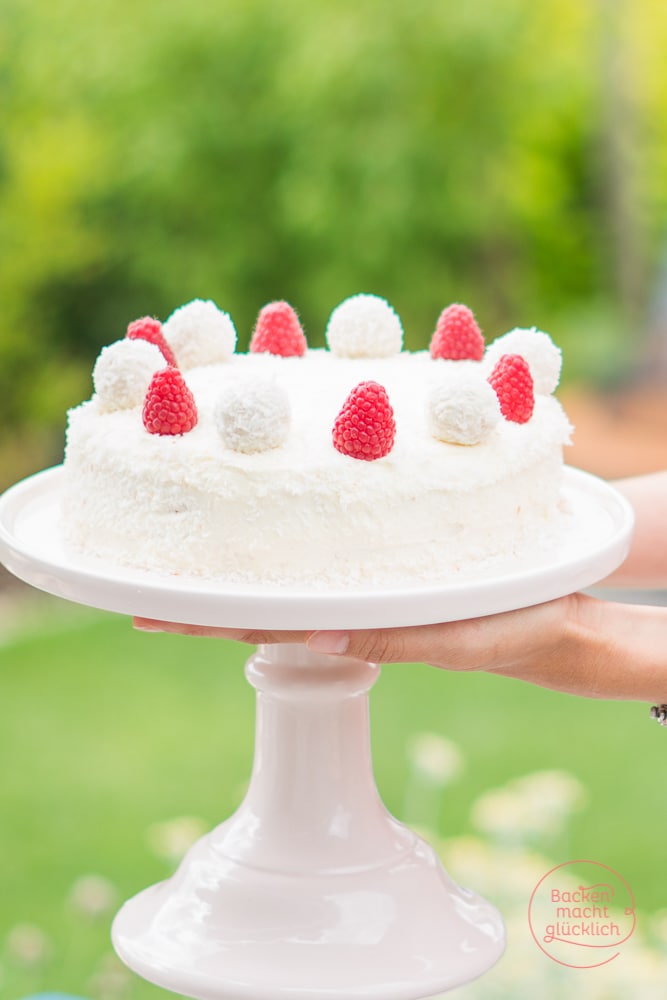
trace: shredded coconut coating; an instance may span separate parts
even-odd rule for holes
[[[197,403],[199,422],[187,435],[147,434],[140,406],[102,414],[95,399],[69,411],[63,506],[63,529],[68,550],[175,577],[316,590],[395,588],[482,577],[525,559],[538,564],[545,545],[556,546],[569,516],[561,504],[562,445],[569,439],[570,425],[556,397],[537,395],[533,417],[524,425],[501,419],[486,439],[472,448],[436,440],[429,431],[425,402],[449,368],[460,373],[470,366],[484,375],[483,362],[432,360],[428,351],[368,359],[338,359],[327,350],[309,349],[303,358],[237,353],[224,363],[192,369],[184,374]],[[388,392],[398,429],[393,450],[380,461],[353,461],[333,448],[332,427],[351,388],[368,379],[380,382]],[[269,409],[263,424],[286,429],[271,391],[278,387],[287,394],[291,415],[285,442],[261,452],[234,451],[222,441],[215,411],[223,398],[230,414],[254,401],[250,417],[240,416],[240,425],[263,426],[257,411]],[[262,444],[277,440],[258,431]]]
[[[489,373],[503,354],[517,354],[523,357],[529,366],[533,380],[535,393],[547,395],[553,393],[559,383],[562,364],[562,353],[548,334],[535,328],[516,328],[493,341],[487,348],[484,361]]]
[[[243,381],[235,385],[226,387],[215,408],[214,419],[223,444],[232,451],[250,454],[266,451],[280,446],[287,438],[290,426],[290,408],[287,394],[281,386],[270,380]]]
[[[427,399],[427,418],[432,436],[440,441],[463,445],[475,445],[485,440],[501,419],[501,413],[497,395],[486,379],[481,366],[475,363],[467,364],[459,361],[459,367],[446,371],[432,389]]]
[[[385,299],[371,294],[359,294],[345,300],[332,311],[326,331],[327,343],[331,352],[339,357],[352,358],[375,358],[388,357],[401,353],[403,341],[403,331],[400,319]]]
[[[142,404],[148,387],[155,372],[165,367],[166,363],[161,351],[157,346],[142,339],[133,340],[125,338],[102,348],[93,369],[92,378],[100,412],[111,412],[124,409],[129,409]]]
[[[175,310],[164,324],[162,328],[165,338],[175,354],[180,368],[185,370],[196,367],[223,362],[229,359],[234,353],[237,336],[235,327],[229,314],[221,310],[210,300],[201,300],[197,299]]]

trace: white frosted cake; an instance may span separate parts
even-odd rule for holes
[[[102,350],[93,371],[94,396],[69,413],[65,463],[64,531],[69,549],[140,569],[223,581],[330,589],[420,586],[486,574],[523,559],[556,539],[566,515],[561,500],[562,450],[571,426],[553,393],[560,375],[560,353],[546,334],[536,330],[514,330],[486,347],[471,312],[458,304],[443,310],[428,351],[403,351],[401,322],[385,300],[365,294],[346,300],[332,313],[327,330],[327,349],[309,349],[295,312],[285,303],[272,303],[261,311],[248,353],[235,353],[236,333],[230,317],[210,302],[195,301],[179,309],[163,324],[146,318],[130,325],[127,336]]]

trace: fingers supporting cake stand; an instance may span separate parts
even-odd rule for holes
[[[263,646],[248,662],[245,675],[257,691],[256,745],[252,776],[245,800],[235,814],[192,847],[173,878],[145,890],[126,903],[114,921],[113,940],[120,957],[141,976],[165,988],[204,1000],[322,1000],[328,998],[403,1000],[433,996],[479,976],[497,960],[504,948],[504,925],[495,907],[452,882],[429,846],[390,815],[379,798],[371,765],[367,694],[379,674],[378,666],[360,661],[311,653],[301,645]]]

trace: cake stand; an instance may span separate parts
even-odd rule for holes
[[[248,792],[238,811],[191,848],[173,877],[138,894],[124,905],[113,923],[113,942],[121,958],[137,973],[166,989],[203,1000],[408,1000],[436,995],[478,977],[498,960],[506,943],[502,919],[494,906],[452,881],[428,844],[386,812],[373,779],[368,728],[368,691],[379,675],[377,664],[313,653],[300,644],[264,645],[247,661],[246,676],[257,691],[255,760]],[[10,571],[32,585],[69,600],[117,612],[184,623],[258,629],[345,629],[423,624],[489,614],[543,602],[596,583],[625,558],[632,529],[632,512],[624,499],[605,483],[577,470],[566,470],[564,491],[570,526],[548,557],[503,574],[436,587],[406,590],[320,592],[224,585],[122,569],[99,561],[74,558],[63,549],[59,528],[62,472],[58,467],[14,485],[0,500],[0,557]]]

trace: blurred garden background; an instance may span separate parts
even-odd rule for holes
[[[469,0],[465,3],[269,0],[95,0],[0,0],[0,487],[62,458],[65,410],[91,394],[90,371],[100,347],[122,336],[129,321],[146,313],[163,318],[192,297],[211,298],[233,316],[244,349],[262,303],[285,297],[299,310],[311,345],[322,345],[328,314],[342,298],[363,290],[385,296],[401,315],[409,348],[425,348],[442,306],[460,300],[472,306],[488,340],[519,324],[548,330],[565,354],[562,397],[577,428],[568,461],[609,477],[667,465],[667,8],[650,0]],[[133,634],[128,621],[33,596],[4,580],[0,595],[0,998],[14,1000],[34,989],[61,988],[101,1000],[157,998],[160,992],[126,975],[109,954],[109,920],[121,899],[166,874],[190,836],[227,816],[242,795],[252,757],[253,701],[241,669],[247,652],[233,644]],[[514,931],[503,976],[469,997],[644,997],[667,968],[667,879],[664,874],[663,732],[650,723],[646,706],[586,702],[490,677],[456,677],[413,665],[386,668],[372,698],[374,751],[380,791],[391,810],[430,831],[459,875],[510,909]],[[639,913],[636,953],[623,953],[625,979],[558,969],[529,940],[525,916],[530,880],[547,860],[554,863],[584,856],[616,868],[633,887]],[[485,795],[529,773],[545,774],[533,815],[546,814],[556,770],[563,807],[546,829],[532,827],[516,797],[484,811]],[[509,804],[513,833],[502,822]]]

